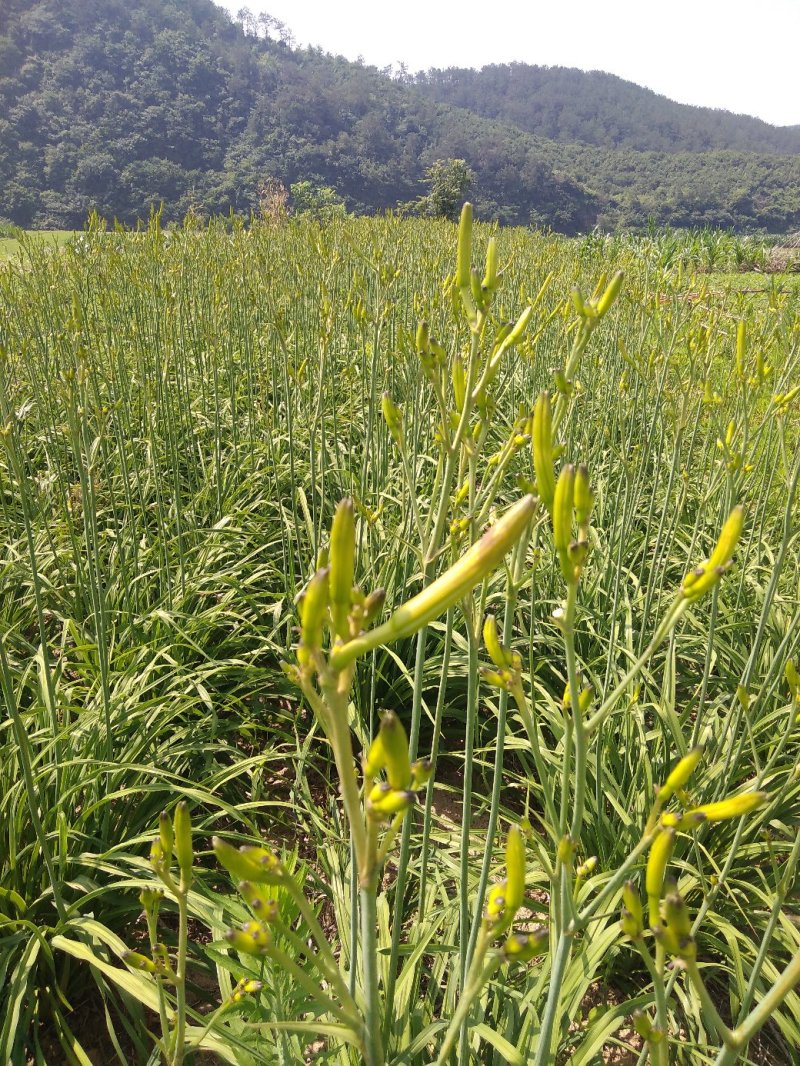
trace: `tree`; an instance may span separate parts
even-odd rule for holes
[[[426,206],[426,213],[456,221],[462,205],[467,198],[475,177],[474,173],[464,159],[450,158],[437,160],[426,170],[426,177],[430,184],[430,191],[427,197],[423,198]]]

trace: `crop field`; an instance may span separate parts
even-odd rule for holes
[[[781,1064],[800,1061],[798,881],[800,792],[800,289],[791,275],[752,285],[729,283],[755,249],[695,235],[576,239],[475,225],[466,211],[461,223],[344,217],[151,228],[135,235],[91,226],[58,249],[30,239],[0,270],[0,1063],[353,1064]]]

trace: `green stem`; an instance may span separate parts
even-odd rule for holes
[[[434,1066],[442,1066],[446,1063],[462,1029],[466,1027],[469,1012],[475,999],[502,962],[502,956],[496,955],[485,962],[485,957],[489,944],[489,939],[484,930],[479,938],[473,959],[469,977],[447,1030],[445,1038]],[[460,1062],[465,1063],[469,1060],[461,1058]]]
[[[550,1066],[551,1055],[556,1017],[559,1011],[562,985],[571,949],[572,935],[566,926],[562,926],[559,935],[556,950],[554,955],[548,992],[539,1038],[532,1066]],[[564,923],[569,909],[567,897],[569,893],[568,870],[563,863],[559,871],[560,913]]]
[[[730,1066],[735,1063],[741,1052],[800,981],[800,951],[798,951],[784,971],[758,1005],[739,1026],[730,1033],[730,1041],[721,1049],[714,1066]]]
[[[656,1041],[647,1041],[650,1052],[651,1066],[669,1066],[668,1041],[667,1030],[668,1024],[667,1001],[666,991],[663,976],[663,949],[657,948],[661,955],[661,966],[658,959],[654,960],[643,938],[639,937],[635,943],[649,972],[652,982],[656,1013],[656,1027],[661,1033],[660,1039]]]
[[[305,989],[309,996],[323,1006],[325,1010],[350,1027],[358,1031],[361,1021],[357,1013],[353,1014],[326,994],[312,977],[288,955],[279,948],[271,945],[268,951],[269,955],[278,965],[282,969],[289,973],[298,984]]]
[[[704,1012],[717,1037],[722,1039],[725,1044],[729,1042],[731,1035],[731,1030],[726,1026],[710,996],[695,960],[686,963],[686,967],[690,980],[698,995]]]
[[[181,885],[177,892],[178,912],[178,948],[176,964],[176,1000],[173,1066],[182,1066],[186,1048],[186,974],[188,950],[188,887]]]
[[[360,953],[364,986],[363,991],[365,1000],[364,1021],[364,1043],[363,1047],[365,1066],[383,1066],[384,1059],[382,1027],[379,994],[377,963],[377,930],[376,883],[362,885],[360,894],[361,938]]]

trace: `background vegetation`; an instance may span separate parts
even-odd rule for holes
[[[537,223],[567,233],[645,227],[649,222],[783,232],[800,227],[800,133],[794,128],[779,130],[751,118],[679,105],[609,75],[515,65],[475,71],[434,71],[416,78],[345,61],[316,50],[294,48],[288,31],[269,17],[242,12],[237,23],[208,0],[143,0],[133,5],[117,0],[5,0],[0,11],[0,215],[26,228],[80,228],[91,210],[130,224],[147,218],[152,204],[165,203],[165,218],[181,219],[189,208],[214,213],[257,209],[261,190],[269,179],[333,189],[349,210],[371,213],[413,202],[429,192],[425,172],[439,161],[464,160],[476,176],[471,192],[479,217],[517,224]]]

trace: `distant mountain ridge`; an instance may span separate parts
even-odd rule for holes
[[[648,222],[786,231],[800,228],[800,130],[777,130],[755,120],[725,116],[710,150],[700,150],[701,139],[711,137],[707,112],[668,102],[663,122],[651,110],[663,99],[613,77],[513,65],[399,78],[315,49],[294,49],[269,18],[243,13],[239,23],[209,0],[3,0],[0,10],[0,216],[23,226],[68,228],[81,226],[91,210],[132,225],[162,201],[166,219],[178,219],[190,208],[212,212],[254,211],[267,178],[289,184],[302,181],[335,189],[352,211],[380,211],[413,201],[426,191],[425,171],[438,159],[464,158],[476,175],[471,192],[479,217],[508,223],[548,225],[563,232],[647,226]]]
[[[598,71],[585,72],[574,68],[537,66],[519,63],[489,65],[479,70],[460,68],[436,69],[417,75],[414,82],[429,98],[512,124],[528,132],[556,141],[612,148],[630,148],[638,151],[693,152],[720,150],[774,154],[800,154],[800,126],[777,127],[755,117],[679,103],[609,73]]]

